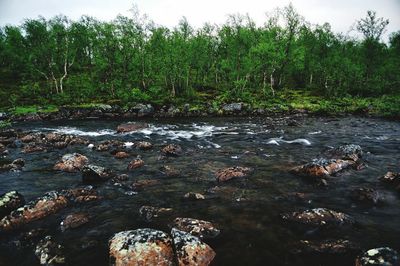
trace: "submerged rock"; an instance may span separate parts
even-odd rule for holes
[[[130,156],[127,152],[119,151],[121,152],[117,152],[114,156],[116,159],[121,159],[128,158]]]
[[[362,203],[369,204],[376,204],[379,202],[380,198],[380,197],[379,193],[375,190],[371,188],[367,188],[363,187],[362,188],[358,188],[351,191],[350,196],[352,200]]]
[[[134,189],[141,189],[145,187],[153,186],[161,184],[159,180],[151,179],[141,179],[143,180],[139,180],[133,183],[132,183],[131,187]]]
[[[174,144],[168,144],[170,145],[164,146],[161,150],[161,152],[166,156],[171,156],[176,157],[181,155],[183,151],[180,145]]]
[[[7,231],[15,229],[23,225],[36,220],[43,218],[51,214],[55,213],[64,208],[68,205],[68,199],[64,196],[59,193],[53,191],[47,193],[43,196],[34,201],[30,202],[26,206],[21,207],[14,211],[9,215],[3,218],[0,222],[0,230]]]
[[[158,265],[163,266],[170,265],[174,265],[174,256],[172,239],[168,235],[161,231],[146,228],[136,230],[119,232],[113,236],[109,243],[110,265]]]
[[[150,206],[142,206],[139,210],[139,214],[141,218],[148,222],[152,221],[153,219],[158,217],[161,215],[172,212],[172,208],[162,208]]]
[[[70,214],[67,216],[65,218],[60,224],[62,232],[68,229],[73,229],[81,226],[89,222],[89,218],[87,214],[83,213],[73,213],[75,214]]]
[[[72,154],[65,154],[60,161],[56,163],[53,169],[68,172],[79,172],[88,162],[89,161],[87,157],[83,155],[76,153]]]
[[[140,159],[135,159],[133,160],[128,164],[127,169],[129,170],[133,170],[141,167],[144,166],[144,161]]]
[[[191,265],[206,266],[210,264],[214,258],[216,254],[212,248],[200,240],[199,238],[185,232],[172,228],[171,233],[174,242],[175,250],[179,266]]]
[[[25,148],[22,149],[22,153],[30,153],[39,152],[43,152],[47,151],[46,148],[46,147],[40,145],[34,144],[30,144],[23,147]]]
[[[236,167],[232,167],[223,169],[217,171],[216,175],[215,175],[218,182],[224,182],[230,180],[234,178],[240,178],[245,177],[251,172],[251,168],[234,166]]]
[[[169,178],[178,177],[180,176],[180,174],[179,170],[176,169],[170,166],[166,165],[165,165],[161,167],[160,170],[166,177],[171,177]]]
[[[348,224],[353,224],[354,220],[346,214],[339,212],[323,208],[317,208],[299,212],[295,212],[281,215],[283,220],[300,224],[311,226],[338,226]]]
[[[323,178],[332,175],[349,167],[350,166],[354,165],[355,161],[351,160],[331,159],[329,160],[321,158],[312,161],[312,162],[303,165],[292,169],[293,173],[301,176],[315,178]]]
[[[5,172],[10,171],[14,172],[15,171],[20,171],[23,167],[25,165],[25,161],[21,158],[19,158],[8,164],[4,164],[0,166],[0,172]]]
[[[189,192],[185,194],[184,197],[185,199],[192,200],[204,200],[205,198],[205,196],[199,193],[191,192]]]
[[[359,246],[348,240],[338,239],[340,240],[330,240],[316,241],[302,240],[296,244],[294,249],[292,249],[292,253],[309,253],[332,254],[339,254],[354,253],[360,250]]]
[[[112,171],[103,167],[92,165],[88,165],[83,167],[81,171],[82,175],[82,181],[86,183],[90,183],[103,182],[108,180],[113,177]]]
[[[355,264],[357,266],[368,266],[372,265],[393,266],[399,266],[400,264],[400,256],[398,252],[388,247],[380,247],[382,248],[377,248],[371,249],[365,252],[358,257],[357,258]]]
[[[6,193],[5,193],[0,196],[0,218],[2,218],[7,215],[14,210],[24,205],[25,204],[25,200],[23,196],[21,194],[16,191],[11,191]]]
[[[64,255],[63,252],[63,246],[55,242],[51,236],[46,236],[45,238],[40,241],[37,245],[35,249],[35,254],[38,258],[40,262],[40,265],[56,265],[65,264],[66,260]]]
[[[148,150],[153,148],[153,144],[149,142],[145,141],[141,141],[137,143],[136,144],[135,146],[140,149],[143,150]]]
[[[124,133],[137,131],[141,129],[149,127],[148,126],[148,124],[144,123],[124,123],[126,124],[122,124],[117,127],[117,133]]]
[[[380,177],[379,180],[389,185],[399,192],[400,192],[400,173],[391,172],[387,172],[384,176]]]
[[[207,221],[190,218],[176,218],[174,221],[172,226],[182,231],[184,231],[198,237],[203,238],[213,238],[219,235],[220,231],[220,230],[215,227],[212,223]]]

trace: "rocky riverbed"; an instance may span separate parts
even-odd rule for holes
[[[116,119],[97,119],[19,122],[14,124],[14,129],[0,131],[0,265],[139,265],[144,264],[175,265],[374,265],[372,261],[399,264],[400,184],[400,123],[369,118],[343,117],[339,119],[307,116],[301,113],[289,116],[226,118],[147,118],[138,119],[139,109],[134,118]],[[238,106],[230,106],[227,111],[237,112]]]

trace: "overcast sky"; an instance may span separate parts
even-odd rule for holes
[[[182,17],[186,16],[191,24],[196,27],[201,26],[204,22],[225,23],[228,14],[239,13],[248,13],[260,26],[265,20],[265,13],[271,11],[276,7],[283,7],[291,1],[299,13],[305,17],[307,21],[316,24],[330,23],[334,31],[347,33],[352,25],[357,19],[365,17],[367,10],[376,10],[379,17],[389,18],[388,33],[400,30],[400,0],[282,0],[203,0],[199,1],[185,0],[67,0],[0,0],[0,27],[9,24],[19,24],[26,18],[36,18],[40,15],[49,18],[55,15],[63,14],[73,19],[77,19],[82,15],[89,15],[102,20],[111,20],[119,14],[131,16],[130,10],[134,2],[141,12],[146,14],[158,24],[170,27],[175,26]]]

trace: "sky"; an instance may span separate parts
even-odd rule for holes
[[[225,22],[229,14],[249,14],[259,26],[265,22],[267,12],[271,12],[275,7],[284,7],[291,2],[299,13],[304,16],[307,21],[316,24],[330,23],[334,32],[339,32],[355,36],[355,32],[349,31],[356,20],[365,17],[367,10],[377,11],[378,17],[384,17],[390,20],[385,37],[386,41],[389,33],[400,30],[400,0],[269,0],[203,0],[199,1],[187,0],[58,0],[0,0],[0,27],[9,24],[17,25],[27,18],[36,18],[40,15],[46,18],[50,18],[56,15],[63,14],[74,20],[78,19],[82,15],[89,15],[101,20],[110,21],[120,14],[127,16],[132,16],[130,10],[135,3],[142,14],[147,14],[155,23],[169,27],[175,27],[184,15],[192,26],[200,27],[206,22],[221,24]]]

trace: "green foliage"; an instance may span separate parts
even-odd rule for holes
[[[11,121],[9,120],[4,120],[0,121],[0,129],[2,129],[6,128],[11,127]]]

